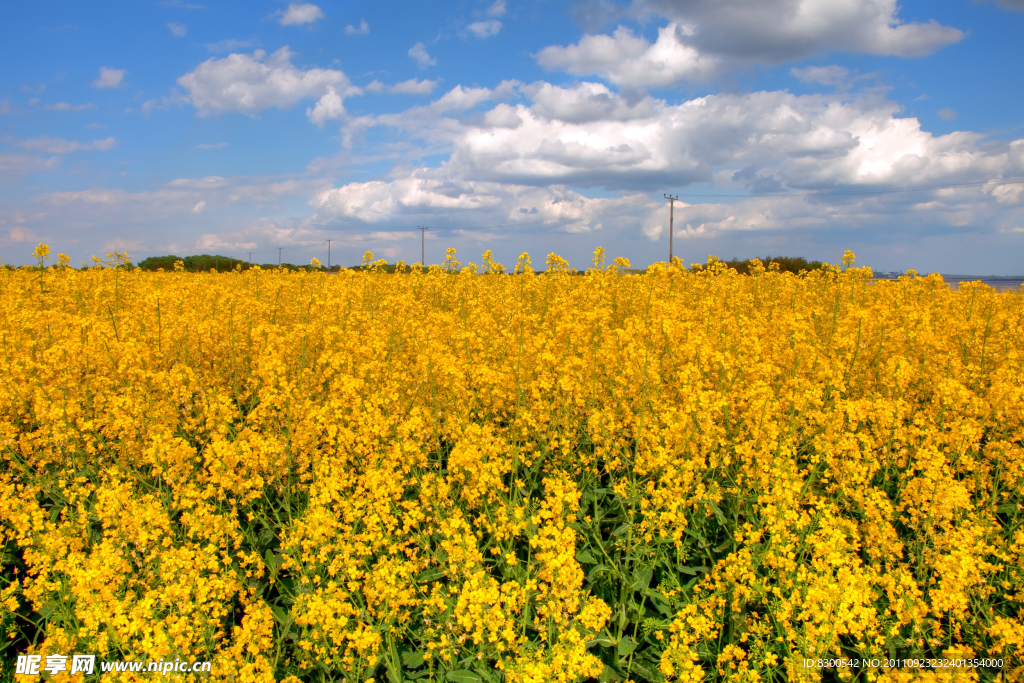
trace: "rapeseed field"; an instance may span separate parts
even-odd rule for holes
[[[966,283],[954,292],[937,276],[878,281],[852,261],[797,276],[757,266],[742,276],[713,259],[702,268],[659,263],[640,275],[596,252],[592,269],[577,275],[555,254],[535,271],[525,253],[509,272],[490,258],[464,266],[451,249],[443,266],[386,271],[369,253],[361,272],[144,273],[122,267],[124,254],[80,271],[66,266],[0,270],[0,515],[3,678],[20,680],[156,681],[155,673],[54,671],[30,678],[13,673],[17,656],[82,653],[109,660],[210,661],[209,673],[175,673],[166,680],[206,681],[534,683],[585,681],[1022,680],[1024,639],[1024,296]]]

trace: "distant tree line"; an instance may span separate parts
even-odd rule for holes
[[[149,271],[156,271],[159,267],[166,271],[173,271],[175,262],[181,260],[185,270],[191,272],[207,272],[212,269],[221,272],[233,271],[239,264],[244,271],[254,265],[240,259],[221,255],[202,254],[182,257],[174,255],[158,256],[149,257],[139,262],[138,268]],[[778,264],[779,271],[797,274],[801,272],[822,269],[823,263],[819,261],[809,261],[804,257],[769,256],[760,260],[766,269],[773,263]],[[734,259],[722,263],[742,274],[749,274],[752,259],[744,260]],[[309,266],[298,266],[291,264],[280,264],[283,268],[291,270],[306,269]],[[262,269],[279,268],[278,264],[259,264]],[[395,265],[383,266],[387,272],[394,272]],[[354,266],[353,270],[361,270],[364,266]],[[339,266],[334,266],[332,270],[338,270]]]
[[[804,271],[817,270],[823,268],[823,263],[819,261],[809,261],[803,257],[771,256],[767,256],[761,260],[765,268],[769,269],[769,264],[773,263],[778,264],[779,271],[797,274]],[[754,259],[740,260],[734,258],[729,261],[723,261],[727,266],[734,269],[741,274],[749,274],[751,264]]]
[[[148,257],[138,264],[138,268],[150,271],[155,271],[160,268],[166,271],[173,271],[175,262],[181,260],[185,270],[191,272],[207,272],[211,269],[221,272],[233,271],[239,264],[244,271],[254,265],[240,259],[219,255],[202,254],[182,257],[174,255]],[[262,269],[279,268],[278,264],[271,264],[259,264]],[[292,264],[281,264],[281,267],[292,270],[296,270],[300,267]]]

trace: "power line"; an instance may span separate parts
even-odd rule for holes
[[[859,190],[770,193],[757,195],[721,194],[709,194],[685,192],[680,192],[681,195],[688,197],[717,198],[739,198],[743,199],[773,197],[797,197],[861,195],[870,195],[963,188],[968,187],[979,187],[992,184],[1001,185],[1024,184],[1024,179],[1008,179],[1006,180],[992,180],[980,182],[927,186],[895,188],[883,188]]]

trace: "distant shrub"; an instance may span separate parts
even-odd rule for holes
[[[183,261],[185,270],[192,272],[214,269],[221,273],[232,270],[239,264],[245,269],[249,268],[250,264],[243,260],[226,256],[205,254],[182,257],[174,255],[148,257],[138,264],[139,269],[153,271],[162,268],[166,271],[173,271],[175,262],[179,260]],[[262,268],[270,268],[277,267],[276,265],[264,264]]]
[[[823,268],[823,263],[819,261],[809,261],[803,257],[771,256],[767,256],[761,260],[766,270],[772,262],[778,265],[779,272],[788,272],[796,274],[805,271],[817,270]],[[750,270],[750,266],[753,259],[745,260],[740,260],[733,258],[732,260],[723,262],[729,267],[734,269],[741,274],[749,274]]]

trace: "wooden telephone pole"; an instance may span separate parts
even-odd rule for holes
[[[425,268],[425,231],[430,228],[423,226],[417,226],[421,231],[421,266]]]
[[[678,195],[671,195],[665,194],[664,197],[670,201],[670,245],[669,262],[671,265],[673,258],[673,240],[674,206],[674,201],[678,200]]]

